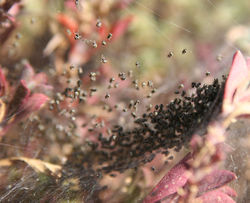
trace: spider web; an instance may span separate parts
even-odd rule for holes
[[[181,75],[182,67],[179,67],[185,63],[189,64],[186,56],[181,55],[181,51],[182,49],[187,48],[172,39],[173,35],[169,34],[162,30],[160,24],[153,21],[148,21],[151,25],[152,31],[157,33],[159,35],[153,37],[152,41],[159,41],[167,46],[161,48],[160,52],[163,54],[158,57],[162,61],[159,66],[172,66],[168,69],[168,73],[165,77],[164,82],[160,82],[157,94],[165,96],[164,95],[178,85],[179,79],[178,75]],[[214,45],[210,51],[214,52],[210,57],[212,56],[214,67],[211,68],[204,58],[201,57],[192,71],[194,74],[190,75],[190,80],[199,78],[202,79],[201,75],[206,71],[211,71],[214,76],[218,76],[228,71],[233,53],[237,50],[242,48],[238,44],[227,39],[227,35],[231,27],[238,27],[244,24],[233,18],[230,26],[224,28],[223,32],[215,33],[221,35],[220,37],[216,36],[212,36],[210,39],[205,41],[208,45],[210,43]],[[232,185],[239,191],[243,191],[239,197],[239,202],[247,202],[249,190],[248,182],[243,180],[247,162],[249,159],[249,152],[235,149],[241,147],[241,142],[235,141],[236,137],[241,136],[243,141],[249,132],[249,128],[242,124],[243,126],[235,128],[229,138],[228,144],[232,147],[233,153],[229,155],[226,163],[226,167],[234,172],[238,175],[238,180]],[[174,20],[168,20],[162,13],[157,11],[155,4],[150,1],[140,0],[136,0],[131,7],[126,8],[124,12],[135,16],[138,16],[134,9],[135,8],[142,12],[156,17],[158,21],[162,21],[170,27],[168,28],[177,32],[178,34],[178,38],[190,39],[190,41],[202,41],[204,39],[202,35],[205,31],[198,31],[184,22],[179,22],[177,17],[177,22]],[[1,195],[0,202],[4,202],[8,200],[10,196],[20,195],[22,198],[21,191],[23,190],[27,190],[27,185],[32,187],[31,183],[37,179],[37,175],[35,172],[31,172],[28,176],[24,176],[11,187],[7,193]],[[35,126],[32,127],[33,119],[27,119],[23,124],[23,128],[24,132],[20,132],[22,135],[25,131],[25,137],[21,138],[23,143],[27,143],[33,135]],[[21,154],[25,147],[18,145],[2,142],[0,145],[3,148],[9,148],[13,150],[12,154],[17,156]],[[212,11],[218,10],[221,6],[218,1],[204,0],[202,2],[203,6]],[[36,158],[41,151],[46,154],[47,147],[37,143],[37,154],[33,154],[33,158]],[[217,19],[208,16],[206,23],[202,26],[211,28]],[[66,192],[66,188],[61,188],[61,190],[55,190],[53,195],[58,198]],[[194,51],[187,49],[187,55],[192,58],[196,53]],[[175,14],[182,13],[187,12],[179,6]],[[158,1],[167,8],[172,3],[167,3],[164,1]],[[180,55],[182,56],[182,63],[176,63],[175,60],[179,60],[176,55]],[[167,57],[168,52],[173,51],[174,55],[171,59]],[[195,14],[194,11],[195,18],[202,18],[201,14]],[[211,40],[215,40],[220,42],[215,46]],[[130,66],[133,62],[133,60],[127,61]],[[221,59],[220,61],[215,60],[219,55]],[[84,10],[84,7],[79,6],[79,10]],[[155,45],[151,47],[152,51],[153,53]],[[242,130],[238,129],[246,129],[246,131]],[[60,191],[60,194],[55,193]],[[110,57],[112,61],[112,55]]]

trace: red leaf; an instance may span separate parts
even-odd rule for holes
[[[112,40],[114,40],[118,38],[127,30],[128,26],[131,22],[133,18],[133,16],[129,16],[116,22],[114,26],[111,29],[112,36]]]
[[[77,11],[77,8],[75,2],[71,0],[66,0],[64,4],[65,6],[66,7],[75,11]]]
[[[25,82],[23,81],[21,81],[21,85],[26,89],[27,89],[27,94],[23,98],[19,107],[18,108],[18,112],[21,112],[17,116],[19,119],[24,117],[33,112],[39,110],[42,106],[44,104],[48,101],[49,98],[45,95],[43,94],[37,93],[30,95],[30,91],[27,87]]]
[[[2,10],[7,12],[15,3],[20,2],[20,0],[8,0],[6,1],[0,1],[0,9],[2,9]]]
[[[163,199],[163,198],[168,196],[177,192],[177,189],[183,186],[184,186],[187,181],[188,178],[186,174],[187,168],[188,167],[186,163],[191,157],[191,154],[189,153],[176,165],[166,174],[152,191],[144,200],[144,203],[148,203],[157,201]]]
[[[131,4],[134,0],[122,0],[117,2],[117,7],[121,9],[124,9],[128,7],[130,3]]]
[[[26,60],[25,59],[22,63],[24,66],[22,73],[22,74],[21,78],[27,82],[30,80],[31,80],[31,79],[35,74],[34,70],[30,63]]]
[[[29,89],[28,89],[26,84],[25,81],[21,80],[19,86],[18,86],[14,96],[11,101],[8,107],[6,112],[7,112],[3,120],[0,124],[1,127],[0,132],[0,136],[4,135],[11,126],[15,123],[29,115],[29,114],[38,110],[41,108],[43,104],[48,101],[48,97],[46,95],[37,93],[38,94],[29,95],[31,94]]]
[[[22,106],[22,101],[27,99],[30,95],[30,91],[27,87],[26,82],[23,80],[21,80],[19,85],[16,90],[13,98],[12,98],[7,110],[8,117],[12,116],[11,117],[19,111],[21,104]]]
[[[99,36],[101,40],[105,40],[108,34],[108,30],[107,26],[103,23],[102,22],[102,26],[99,28],[98,29]]]
[[[245,94],[241,95],[240,99],[239,97],[239,102],[250,102],[250,89],[248,89],[243,93]]]
[[[236,175],[233,173],[229,171],[225,170],[214,170],[213,172],[203,178],[201,182],[200,180],[199,186],[199,190],[198,195],[199,196],[205,192],[208,191],[218,188],[219,188],[228,183],[236,179]]]
[[[5,75],[4,75],[2,70],[0,66],[0,97],[4,95],[6,90],[7,84],[6,80]]]
[[[235,203],[235,201],[229,196],[223,192],[219,190],[216,190],[206,193],[195,200],[200,200],[204,203]]]
[[[234,96],[236,90],[240,83],[247,77],[248,73],[248,68],[245,60],[243,56],[240,51],[237,51],[234,56],[232,64],[229,75],[227,79],[226,85],[225,87],[224,100],[227,100],[227,102],[232,103]]]
[[[21,115],[22,117],[28,115],[30,113],[37,111],[47,102],[49,98],[45,95],[40,93],[37,93],[33,94],[29,97],[24,99],[21,106],[20,107],[20,111],[23,111],[22,115]]]
[[[74,32],[75,34],[78,30],[78,25],[76,21],[72,18],[64,14],[58,14],[56,18],[59,23],[63,25],[66,29],[71,30],[69,31],[73,34],[69,35],[67,34],[68,37],[72,45],[74,45],[76,41],[74,38]]]
[[[230,196],[231,197],[236,197],[237,195],[236,191],[230,187],[228,186],[224,186],[222,187],[217,189],[217,191],[220,191]]]
[[[247,61],[247,65],[249,72],[250,70],[250,57],[248,57],[246,61]]]
[[[53,89],[53,87],[47,84],[48,80],[47,75],[44,73],[43,72],[36,74],[32,66],[26,61],[24,63],[24,69],[22,73],[22,80],[26,80],[25,81],[27,85],[27,88],[31,89],[29,90],[39,89],[39,91],[43,92],[47,92],[47,90],[49,90]]]

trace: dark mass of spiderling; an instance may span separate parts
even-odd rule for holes
[[[67,161],[65,168],[78,168],[85,177],[84,181],[80,181],[83,188],[86,182],[97,184],[97,179],[102,177],[102,175],[116,171],[121,173],[128,169],[137,169],[137,167],[152,161],[157,153],[161,153],[171,157],[169,150],[179,151],[183,146],[187,146],[193,134],[196,133],[202,136],[206,133],[206,128],[210,120],[218,115],[221,110],[225,82],[226,78],[224,76],[222,83],[216,78],[211,85],[192,82],[192,88],[195,88],[195,93],[188,96],[184,90],[178,92],[180,98],[176,98],[167,105],[161,104],[155,106],[154,110],[149,113],[145,113],[140,117],[134,118],[135,127],[131,129],[124,129],[124,127],[118,125],[114,126],[109,137],[105,137],[100,133],[98,137],[99,142],[88,142],[89,150],[82,150],[79,146]]]

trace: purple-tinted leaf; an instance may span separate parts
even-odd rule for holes
[[[236,179],[236,175],[233,173],[229,171],[225,170],[213,170],[209,175],[205,176],[199,184],[199,189],[198,196],[199,196],[205,192],[222,187],[224,185]]]
[[[22,63],[24,65],[21,78],[27,82],[29,82],[35,74],[34,70],[30,63],[26,60],[23,60]]]
[[[16,91],[14,96],[11,101],[6,111],[6,114],[3,120],[0,124],[1,129],[0,132],[0,136],[4,135],[9,128],[15,123],[24,118],[31,113],[36,111],[40,109],[44,103],[45,104],[48,100],[48,98],[46,95],[37,93],[31,95],[30,91],[27,87],[25,81],[21,80],[21,81]]]
[[[191,158],[191,154],[190,153],[185,156],[185,157],[166,174],[151,192],[144,200],[144,203],[148,203],[157,201],[163,199],[163,198],[175,193],[176,193],[177,189],[183,186],[184,186],[187,181],[188,178],[186,173],[188,168],[188,166],[186,162],[187,161]]]
[[[223,192],[218,189],[219,190],[214,190],[210,192],[206,193],[201,196],[197,198],[196,199],[198,203],[199,199],[201,201],[204,203],[235,203],[235,202],[230,196]]]
[[[37,111],[48,101],[48,97],[45,95],[40,93],[37,93],[33,94],[29,97],[24,99],[20,108],[20,111],[22,111],[21,117],[23,117],[29,114],[30,113]]]
[[[0,1],[0,7],[3,11],[7,12],[15,3],[20,2],[20,0],[9,0],[5,1]]]
[[[17,25],[14,17],[15,17],[19,11],[20,10],[15,8],[17,4],[15,4],[21,1],[19,0],[3,0],[5,1],[0,1],[0,40],[0,44],[2,44],[9,38],[10,34],[14,29]]]
[[[162,199],[161,198],[161,203],[174,203],[178,202],[178,201],[180,197],[178,193],[177,192],[175,193],[170,195]]]
[[[37,89],[42,92],[47,92],[45,91],[49,90],[53,89],[53,87],[49,85],[47,85],[48,79],[46,74],[42,72],[43,73],[40,73],[36,74],[33,68],[29,63],[30,62],[25,61],[23,62],[24,66],[24,69],[22,73],[22,80],[25,80],[26,83],[28,88],[31,90],[36,89],[37,91]]]
[[[7,84],[6,80],[5,75],[4,75],[2,70],[0,66],[0,96],[3,96],[5,93]]]
[[[27,87],[26,82],[22,80],[18,86],[13,97],[10,102],[7,109],[7,117],[11,117],[15,115],[20,109],[21,104],[22,106],[22,101],[27,99],[28,98],[30,94],[30,90]]]
[[[220,191],[230,196],[231,197],[236,197],[237,195],[236,191],[230,187],[228,186],[224,186],[222,187],[217,189],[217,191]]]
[[[21,96],[16,104],[17,106],[13,109],[17,109],[16,112],[14,112],[16,115],[16,119],[18,119],[22,118],[26,116],[30,113],[39,110],[42,106],[42,105],[48,101],[48,97],[47,96],[43,94],[37,93],[31,95],[30,92],[30,91],[27,87],[25,81],[21,81],[20,85],[16,94],[14,98],[15,99],[19,96]],[[23,94],[23,95],[19,95],[19,94]],[[21,92],[22,90],[23,92]],[[24,92],[24,94],[22,93]]]

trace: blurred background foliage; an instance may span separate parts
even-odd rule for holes
[[[11,67],[14,63],[25,57],[30,60],[33,65],[41,70],[46,69],[47,66],[53,65],[53,59],[55,51],[48,55],[44,55],[44,49],[51,38],[58,33],[65,34],[65,28],[61,28],[55,17],[61,13],[66,14],[72,18],[76,19],[82,30],[89,35],[90,32],[94,32],[93,26],[98,18],[110,27],[115,20],[132,14],[133,19],[124,35],[101,51],[108,56],[114,68],[119,69],[127,70],[134,66],[136,60],[141,62],[141,69],[138,74],[142,74],[144,78],[155,79],[160,82],[165,77],[173,78],[180,75],[184,76],[190,72],[198,74],[207,70],[216,73],[221,65],[215,60],[219,57],[224,64],[229,64],[233,52],[238,48],[248,55],[250,54],[249,3],[247,0],[206,0],[198,1],[192,0],[188,1],[182,0],[161,0],[153,1],[149,0],[123,1],[108,0],[102,1],[95,0],[91,1],[80,1],[80,7],[77,11],[68,6],[71,1],[55,0],[24,0],[22,3],[24,8],[18,16],[18,28],[8,42],[4,44],[6,49],[2,50],[0,63]],[[131,3],[120,10],[117,6],[113,6],[120,2]],[[57,46],[68,51],[70,44]],[[22,37],[18,42],[15,37],[16,33],[21,33]],[[173,52],[173,56],[170,60],[167,56],[169,52]],[[183,49],[187,50],[186,55],[182,54]],[[7,55],[12,60],[6,60]]]

